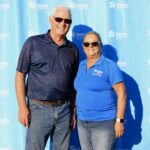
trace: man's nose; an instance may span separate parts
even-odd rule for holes
[[[61,24],[64,25],[66,24],[64,19],[63,21],[62,19]]]

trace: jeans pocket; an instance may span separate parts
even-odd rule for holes
[[[33,111],[42,107],[42,105],[37,102],[30,100],[29,101],[29,107],[30,111]]]

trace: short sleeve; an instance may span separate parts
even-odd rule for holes
[[[112,62],[109,64],[108,72],[109,80],[112,86],[113,85],[115,84],[123,81],[123,78],[121,70],[119,68],[116,63]]]
[[[28,38],[24,44],[19,57],[18,62],[17,69],[16,70],[20,72],[25,73],[25,74],[28,73],[30,66],[30,60],[31,46],[31,40],[29,39]]]
[[[83,74],[85,63],[85,59],[83,62],[82,60],[79,64],[77,73],[76,77],[78,77]]]

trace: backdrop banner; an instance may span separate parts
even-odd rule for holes
[[[15,75],[18,58],[19,55],[24,42],[30,36],[45,33],[50,28],[49,17],[53,8],[59,5],[64,5],[71,8],[73,22],[70,30],[67,36],[67,38],[75,43],[79,49],[80,62],[85,58],[81,44],[82,44],[83,36],[89,31],[97,31],[101,35],[103,43],[103,52],[105,56],[116,62],[122,71],[125,82],[127,94],[127,102],[125,118],[125,131],[124,136],[117,140],[116,146],[116,150],[150,150],[150,72],[150,0],[73,0],[0,0],[0,81],[0,150],[24,150],[26,129],[18,123],[18,110],[17,101],[15,93]],[[81,150],[77,134],[77,130],[74,130],[71,137],[69,150]],[[51,143],[49,139],[45,149],[46,150],[51,150]]]

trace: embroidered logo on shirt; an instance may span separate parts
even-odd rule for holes
[[[102,76],[103,72],[101,70],[95,69],[94,70],[92,74],[93,75],[98,76]]]

